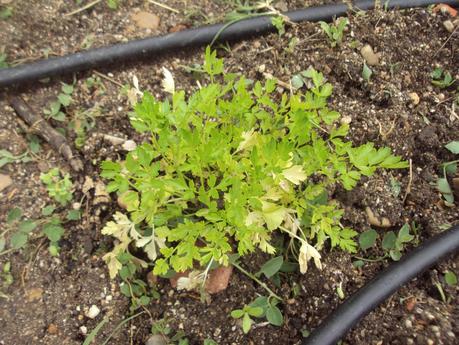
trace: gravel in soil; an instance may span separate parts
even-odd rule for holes
[[[351,127],[350,139],[357,144],[372,140],[378,146],[390,146],[396,153],[412,160],[412,173],[406,170],[377,173],[349,193],[337,187],[333,194],[346,211],[344,222],[360,232],[370,227],[365,211],[368,206],[376,215],[389,219],[391,229],[396,230],[408,221],[421,225],[420,240],[440,232],[443,225],[456,223],[459,216],[457,208],[444,206],[434,185],[441,163],[455,159],[444,147],[447,142],[458,139],[459,121],[452,105],[453,88],[441,90],[431,85],[430,72],[439,65],[459,79],[459,37],[449,33],[442,24],[448,15],[420,9],[393,12],[375,11],[353,14],[342,46],[332,48],[317,24],[306,23],[290,28],[284,36],[273,35],[232,44],[229,50],[219,50],[228,72],[239,72],[254,80],[263,79],[266,72],[287,83],[293,75],[312,66],[323,73],[335,87],[330,106],[339,111]],[[116,198],[102,199],[94,194],[94,190],[82,191],[87,176],[97,184],[100,160],[124,155],[123,149],[102,139],[101,133],[139,141],[146,139],[133,131],[128,122],[129,102],[118,85],[102,78],[99,88],[88,88],[85,81],[92,73],[77,74],[73,105],[66,111],[69,118],[76,116],[78,110],[99,107],[102,112],[79,153],[85,162],[84,174],[71,174],[76,186],[75,200],[83,200],[83,219],[67,224],[60,257],[54,259],[47,253],[45,240],[34,238],[26,250],[1,257],[1,263],[11,261],[14,283],[5,292],[9,298],[0,298],[0,344],[82,344],[85,332],[91,331],[105,316],[111,319],[96,339],[100,344],[128,314],[129,302],[120,294],[117,281],[110,281],[101,257],[112,241],[100,235],[100,229],[117,209]],[[387,262],[371,263],[359,269],[353,267],[351,255],[324,250],[323,272],[311,267],[306,275],[293,274],[285,278],[276,292],[287,300],[282,306],[285,320],[284,327],[273,327],[259,322],[248,335],[244,335],[237,321],[229,317],[230,311],[248,303],[263,291],[245,276],[234,272],[228,289],[211,297],[210,303],[201,303],[198,295],[174,291],[164,280],[159,282],[160,299],[153,301],[148,308],[153,320],[168,318],[173,329],[184,331],[191,344],[201,344],[203,339],[211,338],[220,344],[294,344],[300,342],[302,330],[312,330],[341,302],[335,289],[341,284],[345,296],[349,296],[383,268]],[[194,21],[140,1],[126,1],[117,12],[101,6],[72,17],[62,17],[70,8],[61,2],[16,1],[13,6],[17,13],[12,20],[0,21],[0,41],[6,45],[9,61],[35,59],[42,55],[44,49],[59,55],[82,49],[85,38],[93,34],[93,46],[166,32],[175,25],[195,26]],[[450,301],[444,304],[434,283],[449,269],[459,275],[458,260],[452,258],[439,264],[400,290],[363,320],[343,341],[348,344],[456,344],[459,333],[458,287],[443,287]],[[44,144],[33,162],[5,165],[0,172],[11,178],[12,184],[1,191],[0,221],[5,221],[7,212],[14,206],[20,206],[28,218],[39,218],[42,208],[51,202],[38,175],[54,166],[70,170],[60,156]],[[161,98],[166,97],[161,90],[161,66],[173,71],[177,88],[190,92],[197,88],[196,81],[183,67],[202,62],[203,49],[191,50],[137,64],[111,67],[101,71],[122,84],[131,83],[134,75],[138,77],[141,88]],[[0,102],[0,147],[20,155],[27,147],[26,134],[3,93]],[[112,344],[144,344],[149,337],[151,321],[146,313],[126,325],[112,340]],[[27,89],[22,95],[36,111],[41,111],[60,92],[59,80]],[[131,14],[140,10],[153,12],[161,18],[157,31],[140,30],[132,26]],[[367,43],[379,57],[378,63],[372,66],[373,74],[369,82],[362,79],[363,58],[360,51]],[[206,1],[201,7],[212,19],[222,16],[228,8]],[[267,259],[263,256],[254,255],[244,260],[245,267],[255,270]],[[292,54],[286,48],[293,37],[300,39]],[[93,304],[101,311],[94,319],[87,317]],[[391,180],[401,185],[399,196],[393,192]],[[170,1],[169,6],[182,9],[182,1]],[[294,284],[300,287],[298,295],[292,292]],[[70,142],[75,138],[71,130],[67,134]],[[298,3],[293,1],[286,2],[290,9]],[[411,190],[402,201],[409,185]],[[279,87],[278,92],[290,92]],[[387,230],[377,229],[381,235]]]

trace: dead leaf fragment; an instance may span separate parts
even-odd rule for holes
[[[136,13],[131,16],[132,19],[136,24],[139,28],[148,29],[154,30],[158,28],[160,22],[160,18],[156,15],[152,13],[143,11],[141,11]]]
[[[58,329],[57,325],[56,325],[52,323],[48,325],[48,333],[53,335],[57,334],[59,330]]]
[[[420,98],[417,93],[413,92],[409,93],[408,95],[413,105],[418,105],[420,101]]]
[[[374,53],[373,48],[368,44],[366,44],[361,50],[361,54],[364,59],[369,66],[375,66],[379,64],[380,53]]]
[[[369,224],[374,226],[383,228],[392,227],[391,223],[389,219],[385,217],[379,218],[379,216],[373,212],[371,208],[366,206],[365,210],[368,220]]]
[[[446,4],[439,4],[433,8],[433,12],[435,13],[439,11],[443,13],[449,13],[450,16],[455,17],[457,16],[458,11],[452,7]]]

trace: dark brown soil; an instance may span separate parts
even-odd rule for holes
[[[342,45],[332,49],[317,24],[307,23],[290,28],[281,38],[276,34],[232,44],[229,50],[219,50],[228,72],[239,72],[254,80],[263,79],[262,70],[287,83],[293,75],[312,66],[323,73],[334,86],[331,106],[351,121],[350,139],[357,144],[372,140],[377,146],[390,146],[395,152],[412,161],[412,175],[408,170],[380,171],[370,178],[363,180],[355,190],[347,193],[337,186],[333,196],[346,209],[344,222],[361,233],[370,227],[365,211],[366,206],[391,222],[390,230],[397,230],[406,222],[414,222],[420,226],[419,241],[429,238],[459,219],[458,207],[445,207],[435,186],[441,163],[455,159],[444,147],[448,142],[459,139],[459,120],[453,106],[454,88],[440,89],[430,83],[430,72],[439,65],[459,79],[459,35],[447,32],[442,24],[449,16],[421,9],[406,11],[375,11],[353,14]],[[13,179],[13,185],[0,192],[0,221],[5,221],[7,212],[15,206],[21,207],[28,218],[39,219],[42,209],[50,200],[39,178],[40,172],[56,166],[71,173],[76,189],[74,201],[82,200],[84,213],[81,221],[67,223],[60,257],[50,257],[45,240],[36,237],[25,250],[0,256],[0,264],[11,261],[14,283],[4,292],[10,299],[0,298],[0,345],[47,344],[82,344],[84,338],[80,326],[87,327],[89,333],[105,316],[110,320],[100,332],[95,343],[100,344],[129,313],[129,301],[119,293],[118,281],[110,281],[106,267],[101,258],[112,240],[102,236],[99,231],[117,208],[115,195],[109,203],[100,202],[91,191],[85,195],[81,189],[86,177],[100,182],[98,165],[102,160],[124,154],[122,149],[101,139],[101,132],[138,141],[142,139],[130,126],[127,116],[130,106],[120,86],[101,78],[105,92],[85,88],[85,80],[92,75],[88,72],[76,75],[74,103],[66,114],[70,119],[79,110],[99,106],[103,111],[83,148],[78,151],[85,163],[85,173],[74,174],[63,159],[46,144],[32,162],[7,164],[0,171]],[[264,291],[245,276],[235,272],[226,290],[212,297],[210,303],[202,303],[197,294],[177,292],[164,279],[159,282],[160,298],[147,307],[153,320],[168,318],[173,329],[184,331],[191,344],[200,344],[208,337],[220,344],[297,344],[302,338],[301,330],[313,330],[341,301],[335,291],[340,284],[348,297],[388,265],[387,261],[366,264],[363,268],[353,268],[351,255],[338,251],[324,250],[323,271],[311,268],[306,275],[294,274],[284,277],[281,288],[271,287],[287,301],[281,305],[286,323],[280,328],[259,323],[247,336],[243,334],[239,324],[229,316],[231,311],[253,300]],[[212,21],[221,20],[230,7],[218,1],[167,1],[168,5],[181,11],[179,15],[142,1],[124,1],[118,11],[111,11],[102,3],[93,9],[71,17],[61,16],[77,6],[54,0],[45,3],[38,1],[15,1],[13,18],[0,22],[0,45],[4,45],[9,61],[23,62],[43,57],[43,48],[58,56],[80,50],[86,37],[93,33],[93,46],[163,33],[180,24],[193,27],[208,20],[199,14],[189,17],[187,11],[203,12]],[[447,269],[459,274],[459,259],[452,258],[439,264],[401,289],[362,321],[342,342],[348,344],[457,344],[459,335],[458,290],[443,283],[442,278]],[[196,82],[183,67],[203,62],[203,48],[179,53],[125,66],[112,66],[101,71],[122,84],[132,84],[133,75],[138,77],[141,87],[162,99],[161,67],[167,67],[174,75],[176,87],[190,92],[197,88]],[[0,148],[19,154],[27,148],[26,136],[18,118],[8,104],[7,95],[2,93],[0,100]],[[144,344],[149,337],[152,320],[144,313],[122,328],[109,344]],[[21,94],[37,112],[41,112],[60,90],[60,79],[47,83],[34,85]],[[156,13],[162,18],[158,30],[150,32],[139,29],[130,21],[131,14],[141,9]],[[366,43],[382,56],[368,84],[362,78],[363,60],[359,50]],[[254,255],[242,261],[246,268],[254,272],[267,258]],[[83,316],[91,305],[97,305],[102,311],[95,320]],[[449,302],[444,304],[434,282],[441,281]],[[392,178],[401,184],[401,193],[395,197],[391,187]],[[286,49],[293,36],[300,41],[293,53]],[[290,9],[305,5],[303,1],[286,1]],[[421,101],[415,106],[408,95],[415,92]],[[359,256],[379,255],[377,249]],[[66,132],[71,143],[75,137],[71,130]],[[306,1],[311,5],[326,1]],[[300,289],[296,296],[293,291],[295,285]],[[411,189],[403,202],[409,184]],[[389,229],[376,229],[382,234]]]

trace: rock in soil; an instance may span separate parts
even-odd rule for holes
[[[148,12],[142,11],[141,11],[133,15],[132,14],[132,19],[136,24],[139,28],[148,29],[154,30],[158,28],[160,22],[160,18],[156,15]]]
[[[93,319],[97,317],[100,313],[100,309],[95,305],[92,305],[89,309],[85,316],[91,319]]]
[[[146,345],[167,345],[168,343],[164,336],[157,334],[158,335],[153,335],[149,338],[145,344]]]
[[[379,64],[379,62],[380,54],[376,53],[374,53],[373,48],[369,45],[368,44],[363,47],[362,46],[361,53],[362,57],[365,59],[366,63],[370,66],[375,66]]]
[[[12,179],[7,175],[0,174],[0,192],[8,187],[12,184]]]

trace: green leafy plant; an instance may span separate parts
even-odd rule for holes
[[[8,150],[0,149],[0,168],[7,164],[12,163],[16,163],[20,162],[25,163],[31,161],[31,157],[28,155],[30,151],[25,151],[25,152],[21,154],[16,156],[14,155],[10,152]]]
[[[5,20],[9,18],[13,15],[13,9],[11,7],[5,6],[0,6],[0,20]]]
[[[224,72],[223,61],[207,48],[204,67],[210,81],[186,99],[184,91],[172,91],[172,100],[159,101],[146,91],[131,117],[131,123],[138,132],[151,134],[150,141],[139,145],[120,162],[106,161],[102,163],[102,176],[111,180],[107,187],[110,192],[117,192],[130,215],[116,214],[114,222],[109,222],[102,232],[119,239],[113,250],[104,256],[113,277],[121,267],[118,256],[135,248],[143,248],[154,265],[154,274],[161,275],[171,270],[184,271],[199,263],[203,268],[211,261],[227,266],[232,242],[241,256],[259,249],[272,255],[276,250],[270,242],[274,231],[282,232],[300,246],[298,257],[301,273],[306,272],[310,258],[320,267],[320,250],[328,239],[331,245],[354,253],[356,232],[339,224],[343,213],[336,201],[329,200],[327,190],[338,182],[347,190],[352,189],[362,176],[370,176],[379,168],[405,168],[408,164],[392,154],[389,148],[376,148],[370,143],[355,147],[344,139],[350,129],[348,125],[339,123],[340,114],[326,106],[333,89],[320,72],[310,70],[312,85],[308,91],[289,96],[285,94],[279,99],[273,94],[276,88],[276,80],[252,83],[241,76],[226,74],[222,83],[216,78]]]
[[[393,231],[389,231],[384,234],[381,244],[381,249],[384,251],[384,255],[374,258],[369,258],[355,257],[359,260],[354,261],[353,263],[355,267],[362,267],[366,261],[372,262],[386,260],[384,259],[390,258],[394,261],[399,261],[405,248],[406,244],[411,243],[414,239],[416,242],[419,228],[413,221],[411,226],[407,223],[404,224],[397,234]],[[369,229],[359,235],[359,244],[361,249],[365,251],[375,246],[380,235],[374,229]],[[410,229],[414,233],[410,234]]]
[[[251,327],[254,322],[252,318],[253,317],[254,317],[258,318],[263,316],[263,309],[264,308],[255,306],[246,305],[241,309],[236,309],[231,312],[231,317],[235,318],[236,319],[242,318],[242,328],[244,333],[248,333],[249,332]]]
[[[7,289],[13,284],[14,280],[13,276],[11,273],[11,262],[9,261],[4,263],[4,264],[0,266],[1,270],[0,271],[0,298],[10,299],[6,293]],[[1,248],[0,251],[1,253]]]
[[[70,106],[72,102],[72,94],[74,90],[73,85],[62,83],[61,91],[58,95],[56,100],[55,100],[49,104],[49,109],[44,109],[44,114],[49,118],[62,122],[66,120],[66,116],[64,112],[66,107]]]
[[[373,73],[373,72],[364,61],[362,72],[362,77],[365,82],[369,82]]]
[[[189,342],[184,331],[180,330],[174,333],[174,330],[168,325],[169,321],[165,318],[153,323],[151,330],[152,335],[161,335],[167,344],[188,345]]]
[[[6,60],[7,58],[6,54],[4,54],[4,53],[0,51],[0,69],[9,67],[9,65]]]
[[[40,176],[41,181],[46,185],[49,196],[53,198],[63,206],[65,206],[72,200],[73,192],[73,185],[71,181],[70,176],[67,172],[61,179],[61,173],[59,168],[53,168],[46,173],[42,173]]]
[[[457,277],[454,272],[448,271],[444,274],[444,279],[448,286],[453,286],[457,285]]]
[[[110,9],[114,10],[118,9],[119,5],[121,1],[122,0],[107,0],[107,4]]]
[[[450,205],[454,205],[454,194],[448,180],[448,175],[455,175],[457,171],[457,165],[459,162],[459,160],[454,160],[442,164],[443,176],[437,180],[437,190],[441,193],[446,204]],[[445,146],[451,153],[455,154],[459,154],[459,141],[452,141]]]
[[[0,235],[0,255],[23,248],[27,243],[31,234],[35,229],[40,228],[41,236],[45,236],[50,240],[49,251],[52,256],[58,256],[60,248],[58,243],[65,231],[61,223],[60,217],[55,216],[51,216],[54,211],[54,206],[47,206],[41,211],[44,218],[37,220],[27,219],[23,219],[23,211],[19,208],[14,208],[8,213],[7,220],[7,227]],[[10,249],[5,250],[7,242],[5,236],[9,232],[15,231],[11,236],[9,243]]]
[[[70,128],[74,130],[76,137],[74,142],[76,147],[79,148],[83,147],[86,141],[87,136],[87,132],[94,128],[96,122],[96,118],[100,116],[102,110],[98,107],[94,107],[86,110],[80,110],[75,112],[74,117],[70,124]]]
[[[432,81],[431,79],[432,84],[441,88],[447,88],[454,84],[455,80],[449,72],[445,71],[442,68],[438,67],[440,68],[435,68],[431,75]]]
[[[280,16],[274,16],[271,20],[271,21],[273,25],[276,29],[277,30],[280,37],[285,33],[285,21],[284,17],[279,15]]]
[[[344,30],[349,23],[349,20],[346,18],[340,18],[336,23],[332,24],[331,25],[327,23],[322,21],[320,22],[319,23],[323,31],[325,32],[329,39],[331,46],[334,47],[341,44],[342,42]]]

